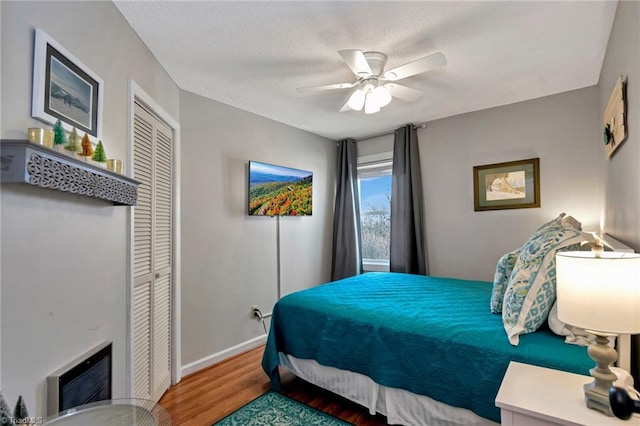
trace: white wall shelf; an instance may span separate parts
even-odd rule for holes
[[[1,140],[0,149],[0,179],[2,183],[25,183],[44,188],[63,191],[104,200],[117,205],[125,205],[132,206],[136,205],[138,182],[130,178],[40,145],[31,143],[25,140]]]

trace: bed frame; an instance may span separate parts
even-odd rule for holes
[[[467,409],[454,407],[424,396],[415,394],[404,390],[382,386],[376,383],[368,377],[358,373],[320,365],[316,361],[296,358],[290,355],[278,352],[279,364],[299,377],[313,384],[330,391],[367,408],[371,414],[380,413],[386,415],[390,424],[403,424],[407,425],[422,424],[426,421],[431,425],[444,426],[458,425],[463,426],[497,426],[497,423],[482,417]],[[617,340],[617,347],[619,355],[617,366],[628,371],[631,364],[631,340],[629,335],[621,335]],[[627,252],[634,252],[634,250],[607,234],[594,234],[605,245],[605,250]]]

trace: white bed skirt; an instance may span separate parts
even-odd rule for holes
[[[469,410],[450,406],[434,400],[428,397],[412,393],[401,389],[386,387],[378,384],[365,375],[318,364],[315,360],[298,359],[290,355],[279,353],[280,365],[293,373],[297,376],[307,381],[357,403],[367,408],[371,414],[380,413],[386,416],[388,424],[395,425],[418,426],[499,426],[495,422],[481,417]]]

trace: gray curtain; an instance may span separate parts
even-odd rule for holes
[[[352,139],[346,139],[338,142],[337,181],[333,229],[333,255],[331,279],[334,281],[340,279],[360,274],[362,269],[359,199],[357,179],[357,160],[356,141]]]
[[[390,271],[427,275],[428,271],[424,226],[422,184],[417,133],[416,128],[412,125],[407,125],[396,130],[395,135],[393,158],[391,210],[390,259]]]

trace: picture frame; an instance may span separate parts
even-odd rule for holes
[[[603,115],[603,137],[607,158],[610,158],[627,138],[626,118],[626,77],[620,75],[614,87]]]
[[[75,127],[80,134],[87,132],[95,144],[102,136],[102,110],[104,83],[102,79],[41,29],[35,29],[32,107],[32,117],[52,125],[59,119],[64,129],[69,132]]]
[[[540,196],[539,158],[532,158],[523,160],[491,164],[473,167],[474,201],[474,211],[529,208],[541,207]]]

